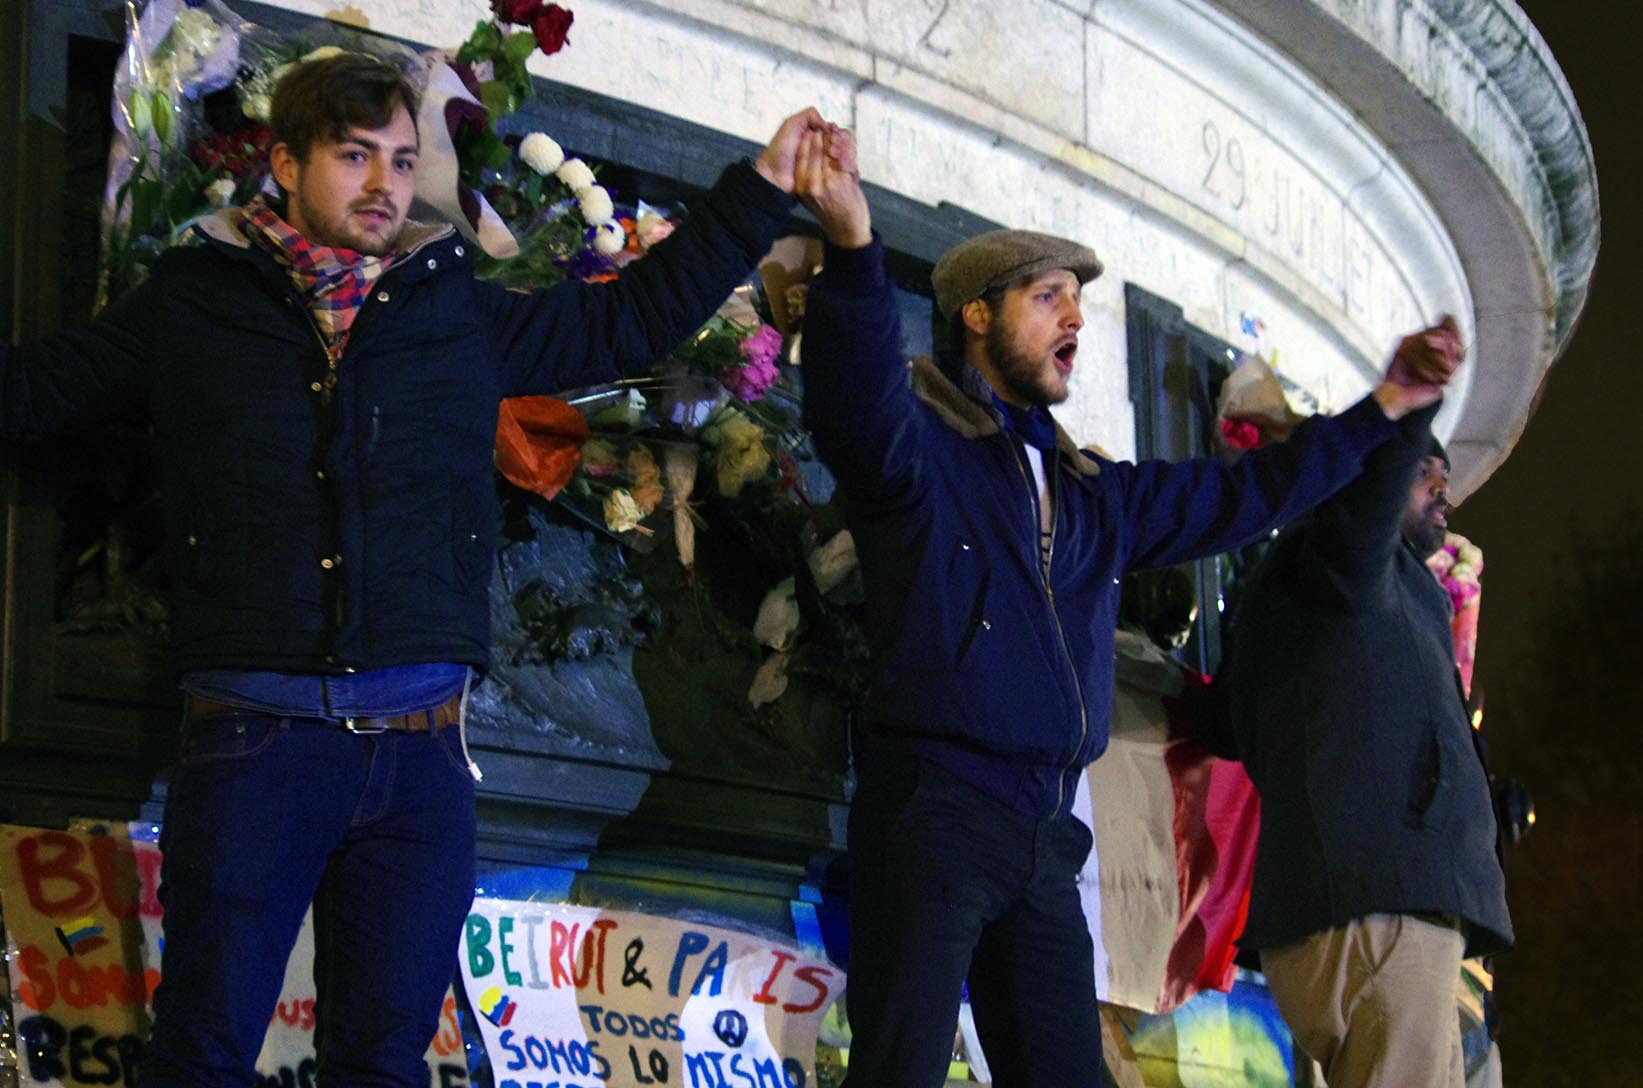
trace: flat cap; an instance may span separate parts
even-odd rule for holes
[[[1062,238],[1028,230],[998,230],[979,235],[953,247],[938,260],[932,272],[936,303],[944,318],[950,318],[966,303],[981,296],[991,288],[1055,269],[1071,270],[1082,286],[1099,276],[1104,267],[1091,248]]]

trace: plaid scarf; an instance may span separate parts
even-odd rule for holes
[[[287,272],[320,331],[333,373],[347,342],[349,330],[374,281],[386,270],[392,258],[369,256],[347,248],[320,246],[309,242],[272,209],[261,194],[242,208],[241,226],[248,239],[267,251]]]

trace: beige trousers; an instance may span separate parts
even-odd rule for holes
[[[1465,1088],[1464,1063],[1455,991],[1465,941],[1458,928],[1411,915],[1377,914],[1360,918],[1342,927],[1315,934],[1292,944],[1261,951],[1263,970],[1279,1010],[1300,1046],[1322,1066],[1329,1088]]]

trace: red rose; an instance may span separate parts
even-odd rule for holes
[[[544,54],[551,55],[559,51],[566,44],[568,31],[573,23],[573,13],[555,4],[550,3],[546,5],[530,24],[539,46]]]
[[[542,4],[541,0],[493,0],[493,13],[503,22],[519,25],[528,25],[541,14]]]
[[[1253,450],[1259,447],[1262,441],[1262,434],[1255,425],[1247,421],[1228,419],[1221,419],[1220,430],[1227,443],[1231,448],[1243,451]]]

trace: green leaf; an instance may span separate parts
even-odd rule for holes
[[[473,62],[493,59],[502,48],[502,34],[499,28],[489,21],[480,21],[469,38],[458,50],[457,59],[464,62]]]
[[[521,187],[522,194],[533,209],[539,206],[542,199],[543,177],[532,171]]]
[[[483,156],[482,160],[484,167],[493,170],[499,170],[508,164],[512,154],[511,149],[493,134],[487,132],[486,139],[481,142],[480,146]]]
[[[135,236],[154,232],[164,196],[163,185],[157,180],[144,178],[133,181],[131,185],[131,232]]]
[[[503,45],[504,55],[515,64],[522,66],[535,49],[537,44],[534,33],[527,31],[520,31],[508,35]]]
[[[482,103],[489,112],[493,121],[514,112],[518,104],[513,90],[505,84],[496,80],[482,82],[479,87],[479,96]]]

